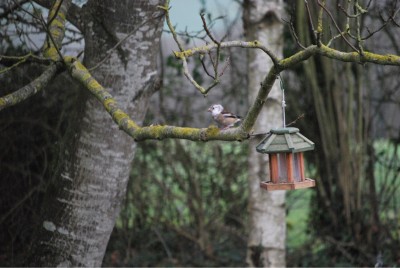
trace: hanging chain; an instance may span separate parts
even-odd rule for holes
[[[283,128],[287,127],[286,126],[285,109],[286,105],[285,98],[285,94],[283,84],[283,80],[281,76],[279,75],[281,74],[278,75],[280,80],[280,85],[282,92],[282,114],[283,124]]]

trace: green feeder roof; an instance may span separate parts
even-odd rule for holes
[[[281,153],[288,152],[292,153],[306,151],[314,149],[314,143],[299,133],[299,129],[291,127],[286,128],[272,129],[268,135],[257,145],[256,149],[258,152],[267,154],[270,153]]]

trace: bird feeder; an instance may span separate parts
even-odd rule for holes
[[[279,190],[288,190],[306,188],[315,186],[315,181],[305,177],[304,170],[304,161],[303,152],[315,149],[314,148],[314,143],[299,133],[299,129],[291,127],[286,127],[284,128],[274,129],[257,145],[256,150],[261,153],[270,155],[269,156],[270,181],[261,182],[260,186],[268,191]]]

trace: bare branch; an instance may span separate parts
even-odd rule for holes
[[[182,65],[184,70],[184,74],[188,79],[202,94],[206,95],[209,91],[211,89],[220,82],[216,79],[214,81],[207,89],[199,85],[193,78],[190,73],[187,62],[187,58],[197,54],[205,54],[212,50],[220,48],[234,47],[251,48],[257,48],[262,50],[268,54],[276,66],[278,64],[278,60],[276,56],[268,49],[257,40],[252,42],[237,41],[221,42],[219,45],[215,44],[209,44],[205,46],[199,47],[194,47],[194,48],[179,52],[175,51],[174,53],[176,57],[182,60]]]
[[[67,13],[69,8],[71,4],[71,0],[56,0],[53,6],[50,11],[48,19],[48,24],[45,28],[47,32],[47,37],[49,38],[45,43],[43,50],[45,56],[50,58],[54,60],[58,60],[63,58],[60,51],[62,45],[62,41],[65,35],[65,25]],[[43,19],[41,17],[41,22],[44,23]]]
[[[12,106],[21,102],[27,99],[35,94],[45,88],[54,77],[61,68],[62,64],[60,63],[56,63],[51,65],[37,78],[30,83],[26,85],[18,90],[5,96],[0,98],[0,111],[7,107]]]
[[[37,56],[32,53],[29,53],[23,56],[12,56],[0,55],[0,63],[6,66],[8,65],[10,66],[0,69],[0,74],[3,73],[7,72],[16,67],[26,62],[34,62],[38,63],[45,64],[51,63],[51,60]]]
[[[308,16],[311,29],[311,30],[313,34],[313,40],[314,38],[313,42],[315,43],[317,42],[317,38],[315,29],[313,24],[312,17],[308,3],[308,2],[309,1],[305,0],[304,1],[307,11]]]
[[[221,42],[221,48],[236,47],[255,49],[259,49],[266,53],[270,57],[274,64],[278,64],[279,63],[279,59],[266,47],[260,42],[257,40],[253,41],[248,41],[250,42],[242,41],[231,41]],[[204,54],[209,52],[207,51],[213,50],[217,48],[217,44],[210,44],[203,46],[199,47],[195,47],[184,51],[178,52],[175,51],[174,54],[177,58],[186,57],[184,58],[190,57],[197,54]]]
[[[67,13],[67,20],[77,28],[81,31],[84,29],[82,29],[81,20],[81,8],[78,6],[72,3],[71,4]],[[31,0],[34,2],[39,5],[48,9],[51,9],[52,5],[52,1],[44,0]]]
[[[398,8],[391,14],[387,20],[384,20],[382,17],[383,23],[380,27],[373,31],[369,31],[368,29],[369,34],[367,36],[363,37],[362,36],[362,40],[365,40],[371,37],[375,34],[383,29],[391,23],[389,22],[394,22],[392,23],[396,24],[395,20],[394,20],[396,16],[400,10],[400,8]]]
[[[3,6],[1,7],[5,9],[4,10],[0,15],[0,19],[5,18],[10,14],[17,10],[24,4],[30,1],[31,0],[23,0],[19,1],[14,1],[14,4],[9,6],[7,9],[5,6]]]
[[[298,120],[303,119],[305,115],[304,113],[300,115],[294,120],[288,124],[286,124],[286,127],[296,124]]]
[[[207,26],[207,24],[204,17],[204,13],[201,13],[200,15],[203,23],[203,27],[206,32],[208,36],[214,43],[218,45],[219,44],[221,43],[215,39],[211,33]]]
[[[355,51],[359,52],[359,50],[358,49],[354,47],[354,45],[349,42],[346,38],[341,30],[337,24],[333,16],[327,8],[322,4],[321,4],[320,0],[317,0],[319,6],[327,13],[340,35],[347,44]]]
[[[224,73],[228,66],[230,66],[230,57],[227,57],[226,62],[225,60],[225,64],[220,74],[219,73],[219,77],[223,76]]]
[[[296,33],[295,28],[293,22],[293,16],[291,16],[290,21],[288,21],[284,19],[282,20],[289,25],[290,32],[294,38],[296,42],[296,43],[300,48],[305,49],[306,47],[301,44],[299,39]]]
[[[173,26],[171,20],[170,21],[169,10],[170,9],[169,4],[170,0],[166,0],[165,6],[158,6],[165,11],[166,19],[167,24],[176,43],[180,51],[184,51],[184,49],[178,38],[177,34],[174,27]]]
[[[211,75],[208,71],[204,61],[204,55],[200,55],[200,61],[202,65],[203,69],[207,75],[213,79],[215,79],[215,77]]]

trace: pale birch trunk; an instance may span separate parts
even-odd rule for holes
[[[94,97],[89,96],[82,109],[81,116],[72,145],[66,153],[66,159],[60,176],[56,178],[58,188],[48,196],[42,218],[43,223],[32,248],[32,255],[27,265],[44,266],[100,266],[102,262],[108,242],[120,209],[121,202],[125,195],[130,170],[135,150],[135,142],[117,127],[103,107]],[[107,51],[139,25],[139,29],[119,48],[113,51],[112,56],[99,67],[92,72],[95,78],[117,99],[121,108],[140,124],[144,116],[157,72],[156,63],[163,20],[160,16],[162,12],[156,7],[162,3],[158,0],[124,1],[101,0],[103,1],[89,1],[84,8],[85,65],[89,68],[103,59]]]
[[[255,147],[261,140],[253,138],[250,142],[250,150],[248,159],[249,177],[249,215],[250,221],[248,226],[249,230],[248,246],[246,262],[249,267],[280,267],[285,266],[285,240],[286,236],[285,205],[285,191],[267,192],[259,187],[260,181],[268,180],[269,176],[268,157],[255,151]],[[269,48],[278,58],[282,58],[283,48],[283,25],[281,21],[283,10],[283,0],[268,1],[260,0],[245,0],[243,16],[246,40],[258,40]],[[266,54],[258,50],[248,50],[248,82],[249,102],[253,103],[261,83],[273,64]],[[281,96],[281,91],[277,80],[257,121],[255,131],[256,133],[268,131],[272,128],[282,127]]]

